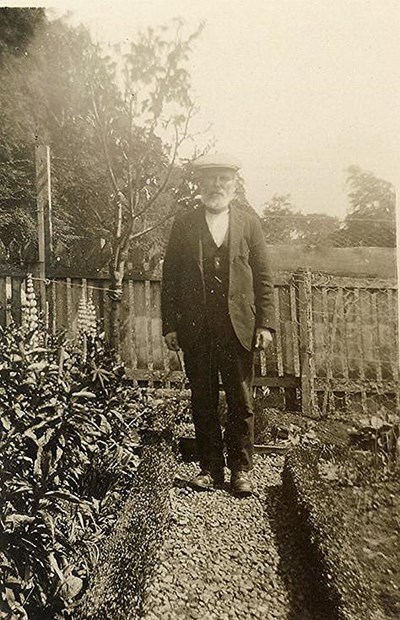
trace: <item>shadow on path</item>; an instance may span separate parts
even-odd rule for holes
[[[324,600],[318,580],[318,575],[312,565],[308,556],[306,534],[293,508],[289,505],[283,493],[282,485],[276,485],[266,488],[265,493],[265,502],[264,511],[275,537],[280,559],[278,570],[290,597],[291,613],[287,620],[336,620],[328,601]]]

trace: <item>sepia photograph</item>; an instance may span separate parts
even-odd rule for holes
[[[0,0],[0,620],[399,620],[400,614],[400,211],[398,206],[400,113],[400,5],[398,0],[303,0]]]

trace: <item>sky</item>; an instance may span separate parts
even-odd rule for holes
[[[396,0],[249,0],[94,0],[88,2],[71,0],[44,0],[39,3],[29,2],[29,6],[53,7],[50,16],[58,17],[71,11],[71,24],[84,23],[97,41],[113,43],[133,39],[138,30],[167,23],[174,17],[183,17],[190,32],[205,20],[206,26],[195,46],[189,65],[194,89],[201,112],[197,122],[199,127],[212,126],[210,137],[215,136],[217,150],[236,154],[243,163],[242,171],[249,200],[257,210],[275,194],[290,194],[293,205],[305,212],[317,212],[343,216],[347,207],[346,186],[346,169],[351,165],[358,165],[397,185],[399,180],[398,145],[400,133],[400,2]],[[27,3],[15,1],[11,6],[22,6]],[[0,6],[10,6],[10,2],[0,2]]]

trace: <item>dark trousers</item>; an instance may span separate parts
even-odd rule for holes
[[[201,469],[214,470],[224,466],[222,430],[218,414],[219,382],[218,372],[220,372],[228,406],[225,440],[228,456],[227,465],[233,471],[241,470],[248,471],[253,468],[254,424],[254,417],[252,405],[253,354],[242,347],[236,337],[224,341],[212,336],[209,332],[205,332],[193,348],[184,352],[185,367],[191,389],[192,411]]]

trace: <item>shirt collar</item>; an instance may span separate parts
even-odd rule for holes
[[[219,217],[222,219],[228,216],[230,211],[230,207],[228,205],[227,209],[223,210],[224,211],[214,212],[209,210],[205,208],[205,215],[207,219],[218,219]]]

